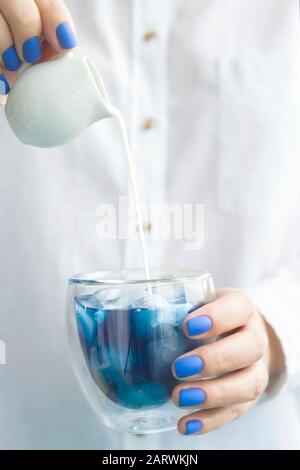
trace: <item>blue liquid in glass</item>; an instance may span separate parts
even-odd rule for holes
[[[199,343],[186,339],[182,329],[182,323],[187,314],[200,306],[194,306],[186,302],[185,298],[177,298],[167,302],[163,299],[162,305],[155,303],[151,305],[139,301],[127,308],[121,308],[111,305],[104,307],[95,295],[90,295],[75,298],[75,307],[76,321],[81,345],[87,366],[94,380],[103,393],[111,400],[119,405],[132,409],[147,409],[159,406],[169,400],[171,392],[177,382],[172,374],[171,367],[174,360],[180,355],[196,347]]]

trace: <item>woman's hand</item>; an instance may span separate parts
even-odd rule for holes
[[[192,412],[178,421],[178,430],[183,434],[203,434],[219,428],[244,414],[254,405],[265,390],[268,384],[270,376],[281,370],[284,366],[284,356],[278,338],[246,295],[236,290],[223,290],[219,292],[217,300],[191,313],[184,322],[184,332],[189,338],[197,340],[201,339],[206,340],[217,336],[221,338],[214,342],[197,348],[191,352],[180,357],[173,363],[173,373],[175,377],[183,382],[174,389],[172,397],[175,404]]]
[[[63,0],[0,0],[0,95],[5,95],[9,93],[11,84],[15,78],[14,74],[20,67],[22,62],[35,63],[44,60],[48,60],[56,56],[74,48],[77,43],[72,18]]]

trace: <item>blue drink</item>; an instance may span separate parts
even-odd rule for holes
[[[176,380],[172,374],[171,367],[174,360],[180,355],[196,347],[199,343],[187,339],[184,334],[182,328],[183,321],[187,314],[200,306],[187,302],[185,296],[166,300],[162,297],[157,295],[149,295],[138,299],[130,305],[121,308],[118,302],[103,302],[100,296],[96,294],[90,295],[75,297],[75,306],[76,322],[81,346],[87,366],[96,384],[109,399],[117,404],[130,409],[150,409],[163,404],[169,400],[171,392],[176,384]]]

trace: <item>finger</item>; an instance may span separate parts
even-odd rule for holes
[[[39,62],[45,62],[53,59],[57,57],[58,57],[59,53],[52,48],[48,43],[49,42],[44,41],[42,44],[42,54],[41,58]]]
[[[183,325],[185,334],[190,338],[197,339],[200,337],[204,339],[221,335],[227,333],[243,326],[247,323],[254,313],[255,310],[251,302],[245,294],[237,290],[238,291],[231,291],[223,295],[213,302],[212,302],[189,314],[186,318]]]
[[[1,62],[0,63],[0,105],[2,105],[6,103],[6,98],[8,94],[10,91],[12,84],[14,80],[14,76],[15,74],[8,72],[2,67]]]
[[[261,361],[250,367],[224,376],[220,378],[187,383],[181,384],[175,387],[172,394],[172,399],[175,405],[181,408],[207,409],[214,408],[225,407],[257,400],[265,390],[267,386],[269,378],[266,368]]]
[[[66,52],[66,51],[74,48],[77,44],[77,40],[73,21],[70,13],[65,3],[61,0],[35,0],[37,5],[39,8],[42,19],[43,27],[43,32],[46,40],[54,50],[61,54]]]
[[[14,40],[7,22],[0,11],[0,49],[1,65],[7,69],[5,70],[15,71],[20,67],[21,63],[16,50],[14,46]]]
[[[225,374],[229,372],[247,367],[251,365],[263,357],[267,348],[267,338],[264,329],[256,329],[252,328],[245,328],[233,334],[213,343],[197,348],[191,352],[180,357],[173,362],[173,373],[176,378],[180,380],[184,380],[190,377],[194,379],[206,377],[214,377]]]
[[[255,402],[251,402],[243,404],[235,405],[231,407],[208,410],[193,413],[180,419],[177,426],[180,433],[187,435],[195,435],[204,434],[220,428],[232,421],[236,420],[247,412],[250,408],[254,406]]]
[[[0,65],[0,104],[5,104],[5,102],[4,97],[8,94],[10,90],[10,86],[8,78],[4,74],[3,68]]]
[[[41,58],[41,44],[42,22],[39,10],[34,0],[13,0],[13,9],[11,2],[7,2],[6,0],[0,0],[0,8],[9,26],[13,36],[15,45],[19,58],[29,63],[35,63]]]

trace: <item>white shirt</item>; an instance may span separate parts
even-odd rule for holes
[[[300,226],[300,135],[299,130],[300,96],[299,52],[300,40],[298,0],[108,0],[69,1],[81,41],[77,54],[88,54],[100,69],[112,101],[126,116],[134,152],[142,200],[146,205],[156,202],[205,204],[205,244],[200,252],[186,251],[184,241],[148,241],[152,265],[169,266],[205,267],[213,273],[216,285],[243,288],[251,294],[281,339],[287,360],[287,381],[275,398],[263,402],[241,419],[214,433],[196,438],[182,437],[176,431],[149,437],[127,437],[105,429],[83,395],[70,367],[64,325],[67,278],[73,273],[140,264],[138,243],[114,240],[100,241],[97,237],[97,206],[101,203],[117,204],[119,195],[128,195],[128,177],[119,137],[113,122],[109,120],[94,125],[65,147],[48,150],[27,147],[16,141],[5,121],[3,110],[0,115],[0,227],[0,340],[5,341],[7,349],[7,366],[0,366],[0,449],[112,449],[116,448],[211,449],[253,449],[300,448],[299,392],[300,372],[300,288],[300,243],[298,234]],[[153,127],[146,131],[142,125],[147,118],[155,121]],[[156,31],[148,41],[143,37],[148,30]]]

